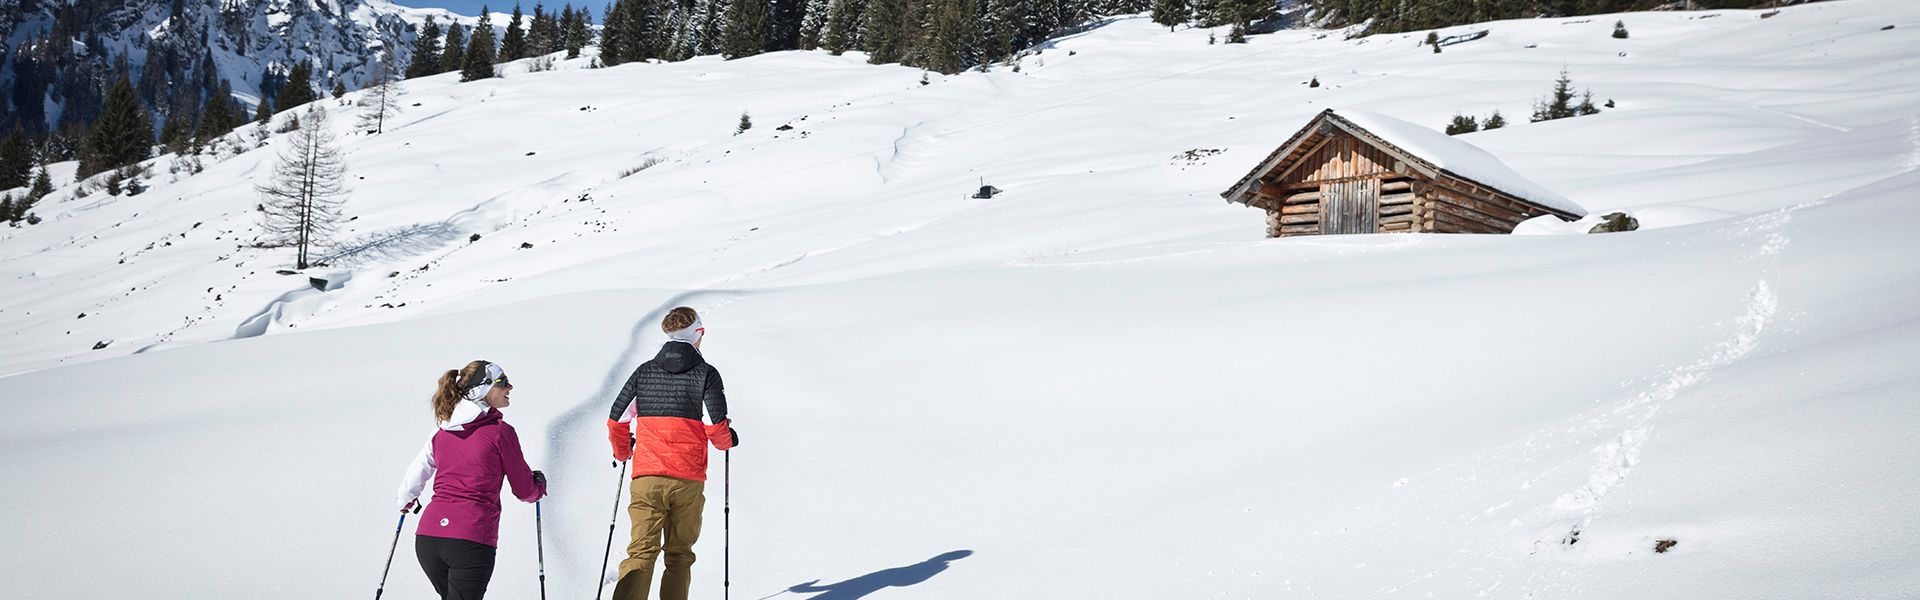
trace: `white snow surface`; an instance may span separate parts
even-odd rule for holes
[[[733,598],[1920,598],[1919,450],[1920,324],[1920,2],[1850,0],[1759,11],[1662,12],[1488,23],[1489,37],[1430,53],[1417,33],[1346,40],[1336,32],[1289,30],[1226,46],[1135,17],[1056,41],[1020,67],[943,77],[814,51],[586,70],[586,58],[464,85],[450,75],[409,81],[404,114],[377,136],[336,115],[351,173],[343,240],[325,266],[286,276],[292,252],[254,248],[256,185],[281,145],[203,158],[204,172],[173,175],[164,156],[139,196],[81,195],[62,164],[38,226],[0,229],[0,478],[12,487],[0,516],[0,564],[10,597],[341,598],[371,593],[395,531],[391,491],[434,425],[426,400],[438,374],[478,358],[502,363],[517,386],[507,417],[552,486],[541,526],[549,597],[586,599],[596,591],[616,483],[602,426],[614,391],[661,344],[660,315],[681,303],[703,311],[707,356],[724,374],[742,447],[714,461],[693,594],[717,598],[727,565]],[[1563,68],[1616,110],[1460,137],[1591,211],[1642,214],[1642,231],[1599,235],[1378,235],[1263,240],[1264,214],[1215,196],[1321,109],[1361,110],[1437,127],[1455,113],[1523,115]],[[507,498],[491,598],[538,598],[534,510]],[[410,553],[410,519],[384,593],[394,600],[432,596]],[[984,180],[1006,192],[986,201],[965,198]],[[732,134],[743,109],[755,127]],[[1608,37],[1617,18],[1634,37]]]
[[[1586,210],[1572,201],[1521,175],[1484,150],[1438,131],[1386,115],[1360,109],[1349,109],[1335,113],[1395,146],[1444,169],[1482,184],[1488,185],[1540,205],[1578,215],[1584,215]]]

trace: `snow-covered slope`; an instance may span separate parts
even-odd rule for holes
[[[1348,41],[1319,31],[1285,31],[1229,47],[1131,18],[1060,41],[1020,67],[943,78],[816,52],[586,70],[581,63],[461,85],[448,76],[412,81],[399,125],[376,137],[341,130],[352,167],[349,240],[326,267],[287,277],[290,252],[252,249],[254,185],[278,145],[206,162],[205,172],[170,182],[161,158],[150,191],[124,199],[67,186],[37,207],[45,224],[0,231],[0,371],[0,478],[16,484],[0,520],[0,567],[27,596],[337,597],[369,591],[393,533],[392,487],[431,425],[425,400],[436,374],[480,357],[504,364],[518,386],[509,414],[555,494],[543,507],[549,594],[582,598],[594,592],[615,483],[600,424],[613,388],[660,344],[659,314],[678,303],[702,309],[744,443],[731,459],[731,591],[745,597],[877,598],[1458,597],[1908,598],[1920,593],[1914,509],[1920,338],[1920,242],[1907,232],[1920,213],[1920,4],[1858,0],[1759,12],[1651,13],[1487,24],[1489,37],[1431,54],[1414,34]],[[1371,235],[1265,241],[1262,214],[1216,196],[1319,110],[1353,108],[1439,128],[1454,112],[1522,118],[1562,68],[1614,110],[1463,136],[1523,176],[1594,211],[1629,209],[1649,228],[1625,234],[1512,236]],[[493,594],[536,598],[532,510],[508,507]],[[721,483],[716,465],[694,594],[721,593]],[[397,599],[431,594],[403,550],[386,592]],[[983,181],[1007,191],[987,201],[966,198]],[[1634,37],[1608,38],[1617,17]],[[756,126],[734,136],[742,110]]]

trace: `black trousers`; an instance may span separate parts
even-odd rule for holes
[[[422,568],[442,600],[483,600],[495,565],[496,548],[466,540],[418,535],[416,539],[416,554]]]

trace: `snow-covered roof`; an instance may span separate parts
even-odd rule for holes
[[[1579,215],[1586,214],[1586,210],[1577,203],[1524,177],[1487,152],[1473,145],[1438,131],[1403,120],[1370,111],[1348,109],[1332,114],[1359,127],[1417,159],[1423,160],[1442,170],[1543,206]]]
[[[1328,108],[1222,195],[1231,199],[1239,196],[1261,175],[1272,170],[1299,143],[1319,128],[1321,122],[1328,121],[1356,136],[1383,145],[1390,151],[1430,171],[1444,171],[1454,176],[1544,207],[1576,215],[1583,215],[1588,212],[1577,203],[1524,177],[1484,150],[1448,135],[1407,121],[1369,111],[1348,109],[1337,112]]]

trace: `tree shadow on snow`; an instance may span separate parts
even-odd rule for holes
[[[916,564],[885,569],[836,583],[822,585],[816,580],[790,587],[787,591],[798,593],[814,593],[810,600],[858,600],[888,587],[906,587],[922,583],[947,569],[951,561],[967,557],[974,553],[970,550],[958,550],[942,554]]]
[[[450,224],[444,223],[414,224],[371,233],[334,245],[332,254],[322,257],[319,261],[338,266],[347,266],[405,259],[434,250],[454,241],[460,236]]]

